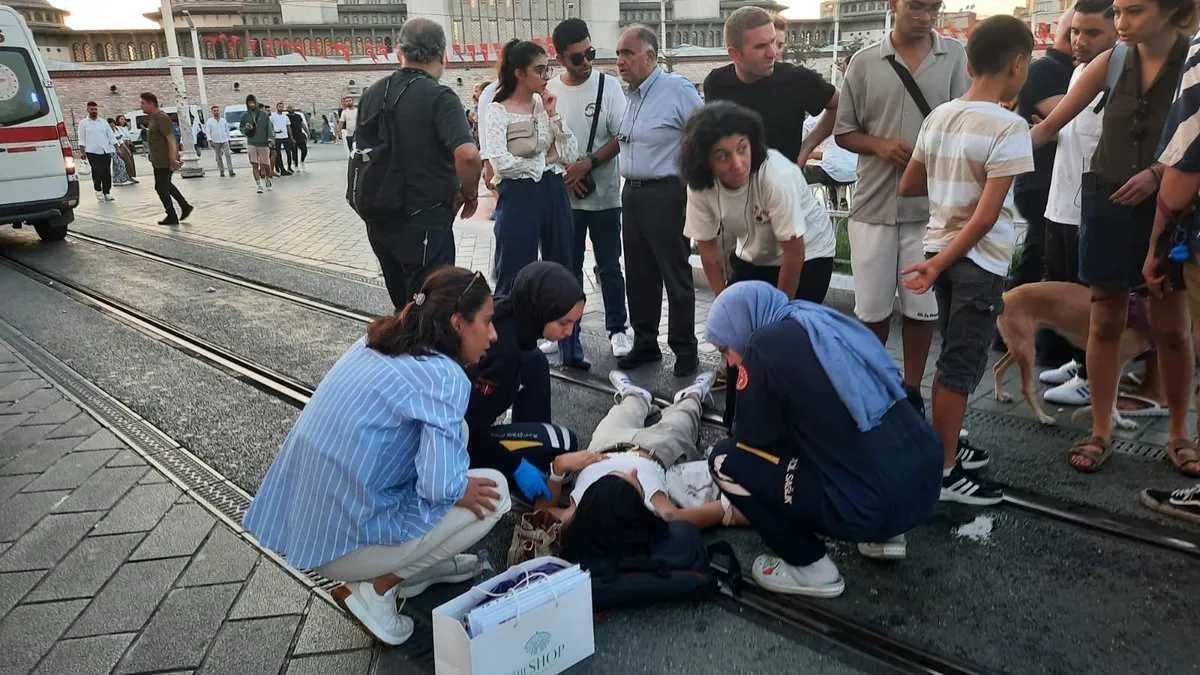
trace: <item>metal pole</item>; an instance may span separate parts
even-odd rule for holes
[[[180,56],[171,4],[171,0],[161,0],[161,10],[168,54],[167,60],[176,95],[177,114],[180,126],[182,150],[179,156],[182,162],[181,177],[203,177],[204,172],[199,163],[199,158],[195,150],[195,143],[191,128],[191,113],[188,103],[182,60]]]
[[[666,30],[666,11],[667,7],[666,0],[660,0],[659,4],[660,8],[659,37],[660,45],[664,50],[667,43]],[[677,44],[675,48],[679,48]]]
[[[840,38],[840,0],[834,2],[834,29],[832,57],[833,61],[831,68],[831,84],[835,87],[837,86],[838,66],[838,54]]]
[[[188,20],[191,36],[193,51],[196,56],[195,63],[196,72],[200,94],[202,114],[209,110],[206,87],[204,76],[200,50],[198,32],[191,20],[189,15]]]

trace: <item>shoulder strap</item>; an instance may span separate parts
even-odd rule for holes
[[[886,58],[907,90],[920,111],[923,117],[928,116],[932,110],[908,68],[901,64],[897,61],[894,54],[889,54]]]
[[[590,155],[593,149],[602,107],[602,101],[606,77],[603,73],[599,73],[599,81],[597,98],[594,105],[593,116],[589,138],[587,144],[586,154]]]
[[[1128,44],[1119,40],[1111,51],[1106,71],[1105,80],[1105,94],[1101,103],[1096,110],[1097,114],[1114,94],[1116,86],[1124,69],[1124,65],[1128,54]]]

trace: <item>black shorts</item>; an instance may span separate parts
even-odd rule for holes
[[[996,317],[1002,313],[1005,278],[985,270],[965,256],[955,262],[938,277],[934,284],[939,314],[938,321],[943,343],[937,363],[938,383],[949,390],[969,396],[979,384],[987,367],[988,353],[996,331]]]
[[[1156,213],[1157,195],[1151,195],[1139,204],[1132,206],[1113,204],[1110,196],[1122,186],[1102,182],[1092,172],[1083,175],[1081,198],[1081,226],[1079,234],[1079,281],[1087,286],[1115,290],[1126,290],[1140,286],[1144,283],[1142,268],[1149,249],[1152,230]]]

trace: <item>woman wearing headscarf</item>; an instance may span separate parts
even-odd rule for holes
[[[720,490],[761,534],[773,554],[756,558],[752,573],[758,585],[776,592],[834,598],[844,590],[844,582],[818,534],[858,543],[861,554],[877,558],[901,558],[907,553],[903,533],[931,516],[941,490],[941,443],[931,427],[907,401],[900,371],[877,339],[859,321],[824,306],[801,300],[792,301],[781,291],[762,281],[745,281],[730,286],[713,302],[705,335],[737,369],[738,404],[731,437],[716,444],[709,462]]]
[[[585,295],[579,283],[568,269],[557,263],[541,261],[529,264],[516,274],[510,294],[496,297],[494,323],[498,338],[472,373],[473,389],[466,416],[470,437],[468,446],[472,467],[498,470],[520,489],[529,502],[550,496],[545,477],[557,455],[578,450],[578,439],[570,429],[551,423],[549,362],[537,346],[538,339],[557,341],[569,336],[584,310]],[[511,424],[495,425],[510,407],[512,412]]]

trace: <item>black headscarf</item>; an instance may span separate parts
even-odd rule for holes
[[[516,276],[510,294],[497,300],[496,313],[500,317],[510,314],[516,318],[520,345],[523,350],[531,349],[542,336],[545,325],[568,314],[575,305],[585,299],[584,291],[572,273],[558,263],[539,261],[523,267]]]

